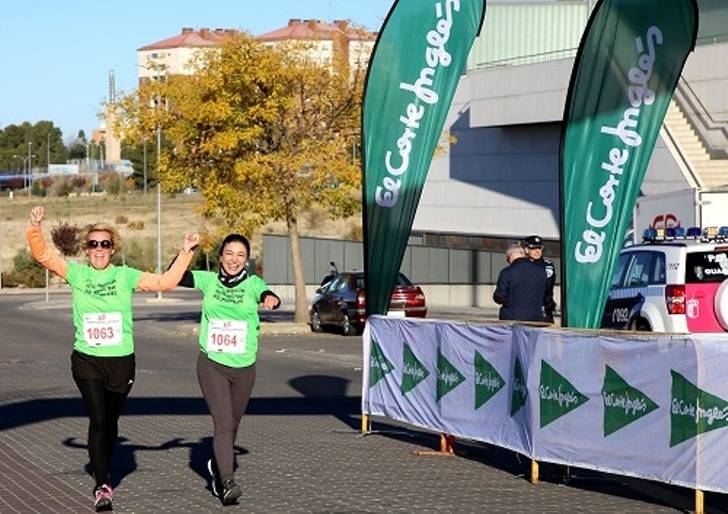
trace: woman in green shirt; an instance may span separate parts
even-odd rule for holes
[[[104,224],[91,225],[85,229],[82,243],[90,264],[80,264],[62,259],[48,248],[41,227],[45,212],[41,206],[32,209],[26,235],[33,257],[43,266],[67,281],[71,287],[75,333],[74,347],[71,357],[72,374],[89,413],[88,452],[96,483],[93,493],[96,510],[110,510],[112,506],[112,491],[109,469],[112,450],[118,435],[118,420],[125,401],[134,381],[135,369],[131,298],[135,291],[160,291],[172,289],[178,284],[192,258],[194,248],[199,244],[199,234],[187,234],[174,266],[161,275],[148,273],[125,266],[116,266],[111,263],[112,255],[120,249],[121,241],[115,228]]]
[[[220,268],[218,272],[198,271],[186,272],[179,285],[200,289],[203,296],[199,343],[200,352],[197,364],[198,381],[213,419],[214,431],[213,443],[214,459],[208,460],[208,469],[212,477],[212,489],[225,505],[235,503],[242,492],[234,480],[233,468],[234,464],[233,449],[240,421],[248,403],[255,379],[255,365],[258,346],[259,323],[258,308],[260,304],[269,309],[277,309],[281,303],[279,297],[271,292],[260,277],[247,274],[246,265],[250,252],[250,242],[242,235],[230,234],[223,241],[220,251]]]

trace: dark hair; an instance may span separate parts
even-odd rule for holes
[[[227,235],[222,242],[219,251],[220,257],[223,253],[224,249],[226,245],[232,242],[238,242],[244,245],[248,254],[248,257],[250,257],[250,244],[248,239],[244,236],[236,233],[232,233]]]

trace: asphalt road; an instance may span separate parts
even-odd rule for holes
[[[411,429],[383,419],[375,420],[376,434],[360,438],[361,339],[328,334],[269,335],[261,338],[256,387],[237,440],[237,479],[244,491],[239,505],[224,510],[250,512],[678,512],[692,509],[692,491],[574,469],[570,480],[564,482],[558,468],[542,465],[543,483],[534,487],[524,478],[529,462],[511,452],[474,442],[458,442],[457,458],[418,456],[413,452],[436,448],[438,436]],[[42,295],[0,295],[0,512],[90,512],[92,480],[88,474],[85,442],[87,423],[79,396],[70,375],[71,326],[68,302],[39,305]],[[122,416],[119,442],[112,467],[116,512],[219,512],[222,508],[207,488],[204,466],[211,453],[211,422],[195,378],[194,365],[198,350],[194,330],[199,311],[193,298],[168,296],[183,300],[173,303],[151,303],[142,295],[135,304],[137,379]],[[708,512],[727,512],[722,495],[707,495]],[[283,323],[283,317],[265,323]]]

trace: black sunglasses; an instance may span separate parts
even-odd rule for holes
[[[106,239],[108,240],[89,240],[85,246],[90,249],[94,249],[100,246],[104,249],[109,249],[113,247],[113,241]]]

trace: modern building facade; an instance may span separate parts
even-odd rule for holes
[[[490,3],[484,28],[472,51],[448,116],[446,127],[457,141],[432,162],[412,230],[427,243],[451,246],[454,241],[480,248],[503,247],[511,240],[530,234],[539,234],[552,242],[546,249],[552,256],[558,254],[559,222],[559,194],[558,173],[561,121],[575,53],[593,2],[512,2]],[[728,45],[715,22],[718,7],[706,12],[707,2],[700,2],[703,15],[697,49],[689,58],[651,160],[642,189],[645,195],[691,188],[719,188],[728,184]]]

